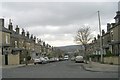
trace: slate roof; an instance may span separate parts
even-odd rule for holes
[[[1,29],[0,27],[0,31],[4,32],[11,33],[11,31],[4,27],[2,27]]]

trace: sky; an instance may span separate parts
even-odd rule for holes
[[[98,18],[97,13],[98,9],[100,12],[101,24],[102,29],[105,29],[106,32],[106,26],[108,22],[110,22],[108,23],[114,22],[114,18],[117,10],[118,10],[118,5],[117,0],[115,1],[117,2],[91,2],[93,1],[89,2],[13,2],[2,2],[2,6],[0,9],[1,11],[2,9],[2,13],[0,13],[0,17],[4,18],[5,20],[5,27],[7,27],[9,19],[12,19],[14,29],[16,25],[19,25],[21,31],[22,27],[23,29],[24,27],[25,31],[28,31],[35,36],[40,39],[51,45],[56,47],[60,46],[73,45],[77,45],[74,40],[74,38],[76,34],[77,31],[80,27],[89,26],[91,30],[91,33],[92,37],[97,36],[97,34],[99,33],[98,22]],[[105,0],[107,1],[109,0]]]

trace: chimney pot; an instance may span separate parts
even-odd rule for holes
[[[8,28],[9,30],[13,30],[13,26],[11,20],[12,19],[9,19],[9,23]]]

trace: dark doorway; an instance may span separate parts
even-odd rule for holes
[[[5,55],[5,65],[8,65],[8,55]]]

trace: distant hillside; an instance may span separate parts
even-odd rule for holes
[[[83,50],[83,49],[82,45],[68,45],[70,46],[67,46],[55,47],[58,48],[66,52],[73,52],[77,50],[77,49],[82,50]]]

